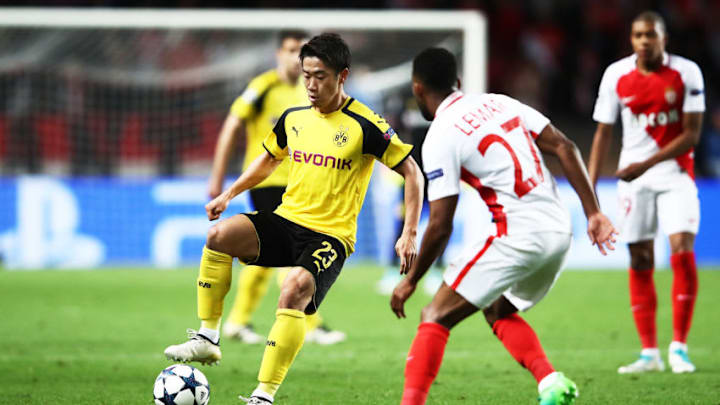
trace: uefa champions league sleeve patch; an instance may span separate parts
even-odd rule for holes
[[[427,176],[428,181],[431,180],[441,177],[444,175],[442,168],[441,168],[426,173],[426,178]]]

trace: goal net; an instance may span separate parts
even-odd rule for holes
[[[409,85],[412,57],[428,46],[446,46],[457,55],[465,90],[484,91],[486,74],[485,20],[475,12],[379,11],[288,11],[50,9],[0,8],[0,182],[0,200],[4,207],[16,207],[0,213],[0,252],[9,267],[79,266],[125,262],[152,263],[170,266],[194,258],[208,224],[189,214],[206,202],[205,180],[209,174],[215,141],[229,106],[254,76],[275,66],[276,33],[284,29],[305,29],[312,35],[325,31],[339,32],[351,47],[353,65],[346,91],[385,116],[402,136],[425,127],[413,104]],[[358,254],[369,258],[388,255],[379,247],[377,226],[384,227],[383,235],[394,233],[369,207],[360,224]],[[382,177],[374,187],[378,210],[393,202],[382,202],[388,194],[379,191],[399,188]],[[240,165],[237,156],[230,175],[237,174]],[[23,251],[29,243],[35,246],[35,253]]]

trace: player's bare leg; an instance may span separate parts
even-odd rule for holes
[[[694,252],[695,234],[687,232],[682,232],[669,235],[671,250],[671,265],[673,272],[672,298],[673,316],[673,339],[669,347],[668,360],[673,373],[690,373],[695,371],[695,367],[688,357],[687,338],[690,328],[698,287],[698,280]]]
[[[517,309],[505,296],[501,296],[483,311],[486,319],[495,334],[515,360],[532,374],[538,383],[539,401],[541,405],[560,404],[572,404],[578,395],[576,384],[559,372],[556,372],[546,356],[538,338],[534,331],[517,313]]]
[[[200,331],[188,330],[189,340],[181,344],[169,346],[165,351],[165,356],[172,360],[186,362],[195,361],[212,364],[219,362],[221,358],[221,353],[219,347],[219,325],[222,314],[224,298],[230,287],[231,281],[232,259],[237,256],[241,261],[253,261],[259,253],[259,244],[253,223],[244,215],[237,215],[222,221],[210,228],[202,256],[197,284],[198,316],[201,320]]]
[[[313,275],[303,267],[292,267],[282,285],[276,316],[276,320],[269,333],[258,377],[259,384],[249,398],[240,398],[249,403],[271,404],[290,367],[303,344],[306,332],[305,321],[305,310],[310,303],[315,292],[315,281]]]
[[[629,273],[630,306],[642,347],[640,357],[634,362],[619,368],[618,373],[625,374],[664,370],[664,365],[657,346],[656,319],[657,297],[653,279],[654,267],[654,244],[653,240],[633,242],[628,245],[631,263]]]

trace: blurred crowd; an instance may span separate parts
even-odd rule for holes
[[[526,0],[471,1],[467,0],[346,0],[341,6],[352,8],[463,9],[482,10],[489,23],[489,91],[506,93],[535,107],[549,116],[577,142],[587,156],[595,127],[591,117],[599,82],[606,65],[631,53],[629,41],[629,23],[636,14],[645,9],[654,9],[665,17],[669,34],[668,51],[692,59],[702,68],[706,85],[706,112],[701,143],[696,150],[697,174],[702,177],[720,177],[720,87],[713,85],[720,77],[720,35],[720,2],[711,0],[584,0]],[[158,174],[178,175],[177,156],[209,152],[228,104],[245,83],[219,90],[220,83],[211,83],[208,91],[215,95],[210,103],[193,89],[118,87],[92,90],[70,67],[62,73],[62,83],[57,83],[58,76],[44,73],[22,74],[17,70],[0,73],[0,126],[0,155],[5,155],[2,173],[34,172],[46,170],[39,159],[48,154],[65,155],[72,161],[72,174],[113,174],[116,170],[114,151],[121,147],[155,161]],[[154,1],[26,1],[22,5],[127,7],[332,8],[338,5],[324,2],[266,0],[234,2],[212,0]],[[213,38],[214,47],[201,53],[191,38],[175,38],[166,51],[159,52],[157,34],[149,31],[140,50],[172,70],[223,54],[222,38]],[[94,143],[96,150],[73,150],[92,146],[67,146],[65,151],[37,151],[43,147],[43,125],[52,125],[59,115],[66,123],[70,137],[87,137],[93,126],[110,125],[104,131],[106,141]],[[123,116],[121,120],[105,120],[102,114],[94,120],[73,124],[74,117],[82,116],[82,109],[95,108],[100,103],[118,99],[118,94],[126,98],[147,101],[108,111]],[[30,117],[27,96],[32,91],[48,92],[65,100],[56,104],[66,109],[62,114],[46,114],[42,117]],[[141,115],[143,104],[151,104],[157,116]],[[163,121],[171,120],[170,125],[159,125],[157,130],[141,131]],[[21,5],[17,2],[0,0],[0,5]],[[130,138],[147,136],[136,146]],[[165,134],[178,135],[168,145]],[[606,175],[611,174],[612,164],[608,164]],[[175,110],[180,114],[162,113]]]

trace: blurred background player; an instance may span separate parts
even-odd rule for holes
[[[430,304],[423,309],[419,328],[407,358],[402,405],[424,404],[430,387],[439,370],[451,328],[481,309],[493,331],[512,356],[536,378],[541,405],[572,404],[578,394],[576,384],[552,367],[533,329],[515,312],[529,310],[546,295],[558,277],[569,248],[572,235],[569,212],[560,201],[556,184],[540,153],[555,156],[580,200],[588,221],[587,232],[592,242],[605,255],[605,248],[613,249],[615,229],[610,221],[601,213],[578,148],[536,110],[504,95],[490,94],[465,94],[455,89],[459,84],[455,57],[443,48],[429,48],[419,54],[413,62],[412,89],[425,119],[433,121],[422,148],[430,203],[430,222],[424,234],[419,255],[410,271],[393,292],[391,307],[399,318],[405,317],[404,303],[414,292],[419,281],[446,246],[452,232],[454,215],[458,200],[461,179],[477,189],[491,211],[492,223],[486,240],[478,241],[448,267],[442,284]]]
[[[631,309],[642,346],[640,358],[631,364],[619,368],[618,373],[634,373],[664,370],[664,365],[657,345],[656,318],[657,299],[653,280],[654,262],[654,239],[659,225],[669,237],[673,275],[672,295],[673,317],[673,339],[669,347],[668,360],[674,373],[694,372],[695,366],[689,361],[686,341],[691,323],[698,286],[694,244],[699,225],[699,200],[694,178],[693,148],[698,143],[705,106],[703,77],[699,67],[693,61],[665,52],[667,34],[664,21],[658,13],[646,11],[639,14],[632,22],[630,38],[634,54],[611,64],[606,70],[601,81],[593,117],[598,122],[589,162],[589,171],[592,182],[596,183],[612,137],[612,128],[620,111],[622,117],[623,139],[618,172],[618,194],[621,212],[620,236],[628,243],[630,258],[629,280]]]
[[[276,54],[277,67],[254,78],[243,92],[232,104],[217,141],[208,191],[211,198],[217,197],[223,191],[223,184],[229,162],[235,149],[237,138],[244,128],[246,143],[242,170],[245,171],[255,158],[264,152],[262,142],[283,112],[290,107],[308,104],[307,96],[300,78],[299,50],[309,35],[303,31],[291,30],[279,32]],[[234,305],[222,328],[222,333],[226,337],[252,344],[264,343],[265,338],[254,331],[250,322],[253,314],[267,291],[273,269],[257,266],[246,266],[241,271]],[[286,188],[290,162],[284,160],[269,177],[250,190],[250,198],[254,210],[274,211],[280,204]],[[330,330],[324,325],[318,313],[305,318],[308,330],[306,341],[324,344],[334,344],[346,339],[344,332]],[[279,269],[278,276],[279,286],[287,273],[288,269]]]

